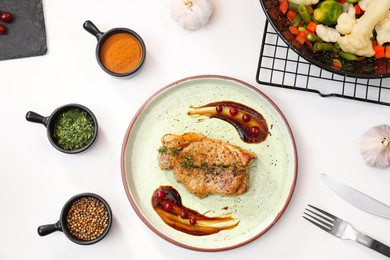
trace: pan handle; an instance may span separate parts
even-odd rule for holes
[[[26,120],[30,122],[43,124],[46,128],[50,119],[50,117],[45,117],[39,114],[32,111],[30,111],[26,113]]]
[[[96,37],[98,41],[101,39],[104,34],[104,33],[99,30],[91,21],[88,20],[84,22],[83,27],[86,31],[90,33]]]
[[[52,233],[56,231],[62,231],[62,229],[60,221],[58,221],[54,224],[50,224],[39,226],[37,230],[39,235],[41,236],[45,236]]]

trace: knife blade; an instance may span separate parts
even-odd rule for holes
[[[390,207],[379,201],[351,187],[347,185],[337,181],[325,174],[321,174],[320,176],[325,183],[337,194],[342,198],[354,206],[362,210],[377,216],[390,219]]]

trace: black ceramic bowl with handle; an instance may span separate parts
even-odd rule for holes
[[[98,122],[95,116],[90,109],[82,105],[74,103],[64,105],[58,108],[49,116],[43,116],[37,113],[29,110],[26,114],[26,120],[30,122],[37,123],[41,124],[45,126],[47,130],[47,136],[51,144],[58,150],[64,153],[71,154],[75,154],[83,152],[90,148],[95,142],[97,138],[98,132]],[[65,149],[59,145],[55,137],[54,132],[54,128],[57,120],[61,114],[71,109],[78,109],[81,111],[85,112],[92,118],[94,130],[93,134],[91,138],[87,144],[80,148],[76,149]]]
[[[96,46],[96,53],[95,53],[97,61],[100,67],[107,73],[113,76],[120,77],[128,77],[128,78],[132,77],[139,72],[143,65],[146,57],[146,47],[144,42],[140,35],[134,31],[130,29],[121,27],[111,29],[106,32],[101,32],[95,24],[88,20],[84,22],[83,27],[85,30],[96,37],[98,42]],[[140,46],[141,50],[141,57],[136,67],[128,71],[123,73],[118,73],[110,70],[106,67],[102,61],[101,56],[101,51],[104,44],[107,39],[114,35],[120,33],[124,33],[129,35],[135,38],[138,42]]]
[[[112,223],[112,212],[110,207],[108,203],[100,196],[96,194],[92,193],[82,193],[77,195],[76,195],[71,198],[66,202],[61,211],[60,218],[56,223],[43,225],[38,227],[37,231],[40,236],[45,236],[50,234],[56,231],[60,231],[64,233],[68,239],[75,243],[82,245],[91,245],[96,243],[102,240],[108,233],[111,227]],[[90,240],[83,240],[79,238],[72,234],[72,232],[68,226],[68,220],[67,218],[68,214],[71,209],[72,205],[78,201],[83,198],[91,198],[95,199],[104,205],[104,207],[107,211],[107,219],[106,223],[107,225],[102,233],[94,239]]]
[[[315,65],[330,72],[345,76],[359,78],[377,78],[390,77],[390,59],[385,58],[377,59],[373,57],[371,58],[366,58],[360,61],[350,61],[342,60],[342,68],[333,66],[333,54],[330,52],[313,52],[312,48],[306,44],[302,45],[295,40],[295,36],[289,30],[290,21],[288,20],[287,16],[280,11],[279,6],[280,5],[279,0],[259,0],[267,19],[281,38],[285,41],[287,45],[303,58]]]

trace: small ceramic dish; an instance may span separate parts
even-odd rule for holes
[[[96,37],[98,41],[96,48],[96,59],[101,68],[107,73],[113,76],[120,77],[132,77],[140,70],[144,63],[146,55],[146,47],[142,38],[135,32],[127,28],[115,28],[103,33],[90,21],[86,21],[83,25],[84,29]]]
[[[68,239],[75,243],[82,245],[89,245],[94,244],[102,240],[108,233],[111,227],[112,221],[112,212],[108,203],[100,196],[92,193],[82,193],[74,196],[66,202],[61,211],[60,218],[56,223],[39,226],[37,230],[40,236],[45,236],[59,230],[64,233]],[[88,216],[88,210],[104,211],[104,214],[99,214],[97,219],[95,214],[90,214],[99,225],[95,225],[95,227],[91,227],[90,221],[85,227],[84,233],[85,239],[80,238],[81,234],[76,232],[72,227],[72,222],[75,216],[79,216],[82,214],[77,214],[76,210],[81,210],[86,209]],[[85,220],[79,220],[79,222],[74,224],[79,224],[78,228],[82,230],[87,221]],[[93,235],[89,228],[98,230],[98,235]]]
[[[91,147],[95,142],[97,138],[98,132],[98,123],[96,118],[92,111],[86,107],[82,105],[78,104],[68,104],[58,108],[49,116],[45,117],[37,113],[31,111],[27,112],[26,116],[26,120],[30,122],[43,124],[47,129],[47,136],[51,144],[58,150],[64,153],[73,154],[80,153],[85,151]],[[93,126],[93,130],[89,129],[88,142],[84,139],[82,140],[84,141],[83,146],[72,149],[63,145],[56,136],[55,128],[56,128],[59,118],[64,115],[67,111],[73,110],[71,109],[76,109],[84,113],[88,118],[88,119]],[[74,136],[74,138],[80,138],[80,136]],[[89,132],[93,131],[92,134]]]

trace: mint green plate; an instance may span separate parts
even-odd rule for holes
[[[161,237],[177,245],[190,249],[202,251],[220,251],[235,248],[251,242],[263,234],[273,226],[281,216],[288,205],[293,193],[297,177],[297,154],[293,135],[285,118],[277,106],[266,96],[256,88],[246,83],[233,78],[211,75],[203,75],[182,79],[163,88],[147,100],[138,111],[128,127],[122,146],[121,163],[122,179],[127,196],[136,213],[148,227]],[[158,149],[161,145],[161,137],[166,133],[181,134],[192,131],[197,132],[209,137],[223,140],[255,153],[258,157],[253,163],[254,167],[250,169],[250,183],[248,191],[244,195],[234,196],[213,195],[200,199],[187,191],[183,186],[175,181],[172,171],[164,171],[159,168],[157,161]],[[154,210],[151,204],[152,193],[161,185],[169,185],[177,189],[182,198],[183,205],[209,216],[219,216],[228,213],[240,221],[239,225],[233,229],[221,231],[217,234],[205,236],[194,236],[175,230],[163,222]],[[223,120],[215,119],[208,119],[200,122],[186,115],[190,106],[198,106],[224,100],[229,100],[244,104],[260,112],[267,121],[271,134],[264,142],[257,144],[249,144],[242,141],[234,127]]]

